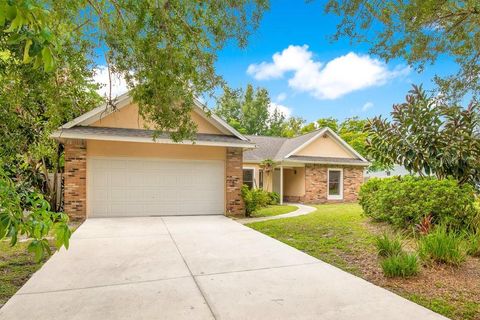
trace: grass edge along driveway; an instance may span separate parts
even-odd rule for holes
[[[357,204],[326,204],[315,206],[318,210],[308,215],[290,218],[250,223],[246,225],[252,228],[346,271],[363,278],[443,315],[455,319],[480,319],[480,285],[477,286],[471,283],[479,283],[480,258],[469,258],[468,263],[458,269],[440,266],[423,267],[419,275],[410,279],[384,277],[380,267],[374,242],[376,236],[385,231],[393,231],[389,225],[373,222],[363,216],[361,207]],[[407,237],[405,245],[411,244]]]

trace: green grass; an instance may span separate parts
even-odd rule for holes
[[[357,268],[351,265],[346,257],[349,255],[359,254],[365,250],[372,252],[376,248],[373,246],[374,236],[368,232],[362,223],[368,220],[361,215],[361,207],[356,204],[329,204],[317,206],[320,210],[311,214],[297,217],[248,224],[248,226],[305,252],[326,262],[330,263],[347,271],[358,274]]]
[[[398,236],[391,236],[385,232],[380,236],[375,237],[375,242],[378,252],[379,256],[388,257],[398,255],[403,252],[403,248],[401,238]]]
[[[410,277],[418,274],[419,270],[419,262],[416,254],[406,253],[402,253],[398,254],[389,256],[381,261],[381,266],[385,276],[390,277]]]
[[[370,271],[376,267],[380,271],[380,264],[384,259],[378,260],[376,240],[385,229],[392,231],[388,226],[373,223],[363,215],[361,207],[356,204],[329,204],[317,206],[318,210],[308,215],[290,218],[251,223],[248,226],[300,250],[353,274],[367,278],[372,277],[372,281],[434,311],[454,319],[480,319],[480,305],[477,300],[471,298],[463,297],[462,289],[451,288],[447,291],[438,291],[434,288],[427,288],[432,292],[438,292],[429,297],[425,293],[423,271],[403,287],[402,283],[403,279],[392,279],[393,283],[391,285],[382,278],[377,278],[379,273]],[[415,265],[408,261],[413,268],[409,268],[415,271]],[[437,272],[434,268],[424,272]],[[439,277],[437,281],[443,281]]]
[[[448,302],[444,299],[438,298],[429,298],[416,294],[406,295],[406,298],[433,311],[443,315],[449,318],[461,319],[466,320],[475,320],[480,312],[480,304],[473,302],[469,301],[465,301],[461,299],[457,300],[455,304]]]
[[[251,215],[253,217],[260,217],[275,216],[277,215],[289,213],[297,210],[299,208],[298,207],[290,205],[274,205],[263,208]]]
[[[30,278],[32,274],[40,268],[42,264],[35,263],[33,255],[27,251],[28,242],[17,243],[15,247],[10,247],[9,242],[5,241],[0,241],[0,305],[2,305]]]
[[[458,266],[466,259],[466,251],[464,239],[452,232],[447,231],[445,227],[440,226],[435,228],[432,232],[427,235],[422,237],[419,242],[419,253],[423,260],[430,261],[434,261],[438,263],[443,263]]]

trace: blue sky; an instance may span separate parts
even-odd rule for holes
[[[381,114],[388,115],[393,103],[403,102],[404,98],[412,83],[423,84],[425,88],[432,88],[432,79],[435,74],[443,74],[453,72],[454,64],[448,59],[442,59],[433,66],[427,66],[426,70],[420,75],[414,69],[408,70],[404,61],[399,60],[383,65],[384,61],[373,61],[378,57],[368,56],[368,49],[367,45],[351,44],[348,38],[332,43],[327,37],[333,34],[339,19],[332,15],[323,14],[322,1],[311,2],[279,0],[271,2],[271,9],[265,13],[258,30],[250,37],[248,46],[242,50],[232,43],[219,54],[217,69],[232,88],[244,88],[248,83],[267,88],[270,93],[273,102],[288,107],[292,115],[303,117],[309,122],[322,117],[334,117],[340,120],[351,116],[370,117]],[[294,48],[301,53],[311,54],[310,62],[300,61],[299,66],[289,67],[281,66],[294,60],[295,55],[284,55],[285,59],[276,65],[272,62],[272,56],[276,53],[280,54],[290,46],[299,46]],[[358,58],[365,63],[365,68],[357,70],[356,59],[344,58],[351,52],[355,53],[349,58]],[[250,65],[256,65],[257,73],[246,73]],[[328,63],[335,59],[336,63],[331,64],[327,72],[322,72]],[[331,86],[334,92],[324,93]],[[374,72],[360,72],[370,68]],[[303,77],[304,72],[313,74]],[[344,81],[355,83],[343,85]],[[262,61],[268,65],[261,67]],[[338,90],[345,91],[339,95]]]
[[[443,75],[455,73],[456,65],[447,57],[443,57],[437,61],[435,65],[427,65],[422,74],[407,67],[404,61],[397,60],[386,63],[368,54],[369,47],[364,44],[353,44],[345,38],[333,43],[327,38],[335,33],[339,18],[332,15],[324,15],[323,10],[324,1],[319,0],[311,2],[284,0],[272,0],[270,10],[265,13],[259,28],[249,39],[248,47],[240,49],[233,41],[219,53],[218,60],[216,64],[217,72],[224,77],[231,88],[244,88],[250,83],[257,87],[264,87],[270,92],[272,103],[291,115],[301,117],[310,122],[323,117],[332,117],[342,120],[349,117],[356,116],[367,118],[382,114],[388,116],[394,103],[402,103],[412,83],[423,84],[426,89],[433,88],[432,80],[435,74]],[[95,78],[99,83],[106,83],[108,77],[105,67],[99,66],[100,71]],[[117,93],[126,90],[126,86],[119,81]],[[207,106],[212,108],[216,102],[207,99]],[[103,58],[99,57],[98,63],[102,64]]]

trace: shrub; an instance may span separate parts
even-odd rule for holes
[[[268,193],[269,197],[269,204],[272,205],[278,205],[280,202],[280,195],[278,193],[274,192],[270,192]]]
[[[479,213],[475,206],[475,198],[473,186],[467,185],[459,185],[455,180],[447,179],[440,180],[433,178],[423,178],[410,176],[381,179],[370,178],[360,189],[360,203],[366,215],[378,221],[385,221],[401,228],[413,228],[421,223],[426,216],[430,216],[432,225],[443,224],[454,230],[474,230],[478,221]]]
[[[467,235],[466,239],[467,243],[467,253],[468,255],[473,256],[480,257],[480,231],[476,231],[478,232],[468,235]]]
[[[250,189],[248,186],[244,185],[241,190],[243,200],[245,204],[246,216],[248,217],[259,209],[268,205],[270,201],[269,193],[261,189],[254,189],[256,188]]]
[[[385,233],[381,236],[377,236],[375,240],[375,241],[379,256],[386,257],[394,256],[397,255],[401,254],[403,250],[402,248],[402,244],[401,240],[399,236],[391,237],[386,233]]]
[[[466,250],[464,240],[463,238],[452,231],[448,231],[446,227],[442,225],[443,226],[437,226],[431,233],[420,238],[419,243],[419,251],[420,257],[426,261],[434,261],[438,263],[443,263],[457,266],[461,264],[465,259]]]
[[[418,274],[419,268],[419,264],[417,256],[414,254],[401,253],[396,255],[390,256],[381,261],[381,265],[384,275],[388,277],[409,277]]]

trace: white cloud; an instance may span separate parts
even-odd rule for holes
[[[275,110],[276,109],[281,113],[287,118],[289,118],[290,117],[292,113],[292,109],[286,106],[272,102],[271,102],[268,109],[271,115]]]
[[[411,70],[407,67],[398,66],[392,70],[383,62],[377,59],[372,58],[368,55],[359,55],[353,52],[347,54],[336,58],[323,65],[322,62],[313,60],[313,52],[309,51],[308,46],[294,46],[292,45],[280,52],[275,53],[272,58],[273,62],[263,62],[259,64],[251,64],[246,72],[258,80],[265,80],[279,78],[283,77],[287,72],[294,72],[288,81],[289,86],[299,91],[308,92],[318,99],[335,99],[354,91],[374,86],[379,86],[396,77],[407,75]]]
[[[369,109],[370,109],[375,105],[371,102],[366,102],[362,107],[362,111],[364,112],[368,110]]]
[[[109,87],[109,81],[108,70],[107,66],[100,66],[94,69],[95,74],[93,78],[94,81],[102,86],[97,91],[101,96],[109,95],[110,88]],[[128,91],[128,87],[126,82],[124,78],[120,75],[116,74],[112,74],[111,78],[112,84],[112,97],[118,96]]]
[[[283,92],[281,93],[276,97],[276,101],[281,102],[285,100],[287,98],[287,94]]]

